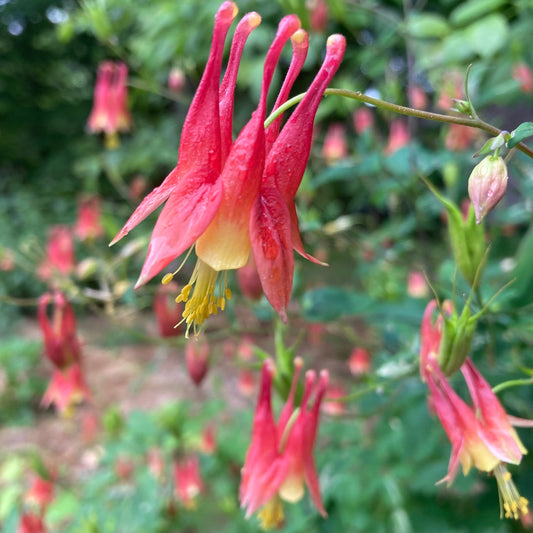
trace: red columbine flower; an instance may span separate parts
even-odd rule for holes
[[[513,65],[512,70],[512,75],[513,79],[519,83],[521,91],[525,93],[529,93],[533,92],[533,74],[531,68],[524,62]]]
[[[468,358],[461,369],[465,378],[474,406],[470,407],[454,392],[434,360],[429,365],[426,371],[427,381],[431,394],[430,401],[452,445],[452,452],[447,474],[442,481],[453,482],[460,463],[465,476],[473,465],[479,470],[493,473],[496,478],[499,492],[502,517],[517,519],[528,512],[528,501],[519,494],[504,463],[519,464],[523,455],[527,452],[512,426],[506,413],[489,385],[479,373]]]
[[[37,272],[39,277],[43,280],[48,281],[55,275],[68,275],[73,271],[75,264],[73,239],[71,230],[67,226],[61,225],[57,225],[50,228],[46,249],[46,255],[45,259],[38,268]]]
[[[204,485],[201,477],[198,456],[192,455],[180,460],[174,462],[173,473],[174,473],[175,493],[176,498],[188,509],[195,509],[197,504],[196,500],[198,495],[204,491]]]
[[[196,385],[199,386],[205,377],[209,368],[209,360],[210,348],[206,339],[193,338],[195,339],[188,340],[185,349],[186,365],[189,376]]]
[[[387,145],[384,151],[385,154],[390,155],[396,152],[405,146],[410,142],[410,134],[408,129],[407,124],[403,119],[397,119],[391,122],[389,136]]]
[[[154,295],[153,304],[153,308],[156,319],[159,332],[162,337],[172,337],[180,334],[180,330],[176,325],[180,320],[182,309],[182,305],[175,302],[175,298],[174,294],[177,292],[178,286],[175,282],[171,282],[168,284],[159,286]]]
[[[52,378],[42,400],[43,405],[55,404],[60,412],[65,412],[74,404],[90,398],[90,393],[84,381],[81,370],[81,349],[79,341],[76,335],[76,319],[71,306],[62,293],[56,291],[53,296],[47,293],[39,298],[38,318],[44,341],[44,351],[46,356],[55,367]],[[47,314],[47,307],[53,301],[53,307],[51,321]]]
[[[426,280],[422,272],[412,270],[414,271],[409,271],[407,282],[407,293],[410,297],[415,298],[423,298],[427,297],[429,290]]]
[[[272,380],[275,370],[272,360],[268,360],[263,364],[259,397],[254,417],[251,443],[247,453],[243,469],[240,490],[241,506],[246,508],[246,518],[261,508],[258,517],[265,530],[280,525],[283,520],[283,509],[281,501],[298,502],[303,496],[305,483],[317,508],[323,517],[327,515],[322,504],[317,473],[312,453],[317,430],[320,405],[326,389],[328,380],[328,372],[322,371],[316,390],[316,397],[313,405],[309,407],[310,396],[317,380],[315,372],[307,371],[303,396],[299,409],[294,409],[294,396],[302,361],[298,358],[295,362],[295,372],[289,396],[276,425],[272,412],[271,399]]]
[[[37,515],[30,513],[24,513],[21,517],[17,531],[17,533],[46,533],[46,529],[43,518],[39,515]]]
[[[332,165],[347,157],[348,151],[345,126],[339,123],[329,125],[324,142],[322,153],[328,165]]]
[[[291,35],[298,33],[300,22],[296,16],[290,15],[282,19],[265,61],[262,89],[258,107],[234,143],[231,134],[235,80],[243,47],[248,35],[261,22],[258,14],[250,13],[243,18],[236,29],[225,77],[219,86],[224,39],[237,10],[233,2],[224,2],[217,13],[210,56],[206,68],[183,127],[178,164],[162,184],[146,197],[114,240],[115,243],[163,202],[167,200],[153,231],[146,260],[137,285],[141,285],[150,279],[194,243],[198,260],[190,282],[182,290],[178,300],[186,302],[183,317],[188,326],[201,326],[208,316],[224,308],[231,293],[226,286],[226,270],[242,268],[248,260],[251,246],[250,215],[259,192],[265,164],[265,156],[277,135],[281,118],[274,121],[265,133],[264,126],[267,93],[282,48]],[[300,130],[292,126],[290,139],[284,141],[292,145],[290,157],[297,159],[306,152],[298,147],[301,143]],[[278,99],[285,101],[284,87],[290,87],[301,66],[293,68],[292,63]],[[291,174],[291,202],[302,175],[296,180]],[[306,111],[307,120],[312,125],[313,113]],[[302,53],[295,52],[299,64]],[[302,47],[292,40],[296,50]],[[272,248],[267,240],[263,247]],[[173,278],[169,273],[163,281]],[[308,150],[303,165],[304,170],[308,155]],[[304,40],[300,32],[297,40]],[[263,288],[267,281],[262,276]],[[306,132],[304,144],[308,145]],[[254,248],[256,263],[258,259]]]
[[[107,148],[114,148],[119,145],[118,132],[130,131],[132,122],[128,107],[127,85],[128,69],[124,63],[116,63],[107,61],[100,64],[94,91],[93,107],[87,122],[87,127],[91,133],[103,132],[105,135]]]
[[[373,113],[369,108],[365,106],[357,109],[353,114],[353,122],[355,131],[359,134],[361,134],[368,130],[372,128],[374,121]]]
[[[508,416],[489,385],[477,370],[468,357],[461,368],[473,402],[473,408],[466,404],[452,389],[438,364],[438,356],[443,333],[444,316],[440,313],[436,320],[432,322],[432,315],[437,305],[434,300],[428,304],[422,322],[420,364],[422,377],[427,383],[430,390],[430,404],[436,413],[452,445],[452,451],[447,474],[442,481],[453,482],[460,463],[466,476],[473,464],[478,470],[493,473],[497,480],[500,496],[501,514],[516,519],[528,513],[528,501],[520,496],[504,463],[519,464],[523,454],[528,453],[511,425]],[[515,419],[517,425],[532,425],[532,422]],[[449,307],[449,302],[444,302],[445,312]]]
[[[100,198],[97,196],[85,196],[80,199],[78,207],[78,215],[74,231],[77,238],[83,241],[86,240],[92,240],[102,236],[104,232],[101,220],[101,213]]]
[[[358,377],[369,373],[371,369],[371,357],[369,352],[365,348],[357,347],[353,349],[353,350],[349,358],[348,363],[349,368],[350,372],[353,376]]]
[[[52,481],[44,479],[38,475],[36,475],[33,480],[31,485],[24,497],[25,502],[31,504],[36,505],[41,515],[43,514],[48,506],[54,499],[54,485]]]

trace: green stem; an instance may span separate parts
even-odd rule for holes
[[[462,125],[483,130],[495,136],[499,135],[503,131],[495,127],[478,118],[470,118],[458,116],[445,115],[436,113],[419,110],[399,105],[368,96],[358,91],[351,91],[343,89],[329,88],[324,93],[325,96],[333,95],[346,97],[370,104],[381,109],[385,109],[396,113],[439,122]],[[302,93],[292,98],[278,108],[269,116],[265,122],[265,128],[286,110],[300,102],[306,94]],[[533,159],[533,150],[523,143],[519,143],[516,148]]]
[[[519,379],[507,381],[499,384],[492,389],[495,394],[499,393],[503,390],[511,387],[529,385],[533,384],[533,377],[529,378]]]

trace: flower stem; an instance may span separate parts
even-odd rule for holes
[[[335,95],[349,98],[373,105],[379,108],[388,110],[396,113],[423,119],[452,124],[458,124],[483,130],[495,136],[499,135],[503,131],[478,118],[470,118],[459,116],[453,116],[419,110],[395,104],[368,96],[358,91],[352,91],[343,89],[329,88],[324,92],[325,96]],[[305,92],[292,98],[278,108],[269,116],[265,122],[265,128],[286,110],[300,102],[304,98]],[[533,159],[533,150],[523,143],[519,143],[516,148]]]

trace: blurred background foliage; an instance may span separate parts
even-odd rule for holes
[[[418,531],[477,532],[519,532],[521,525],[499,520],[495,481],[474,473],[448,490],[433,484],[445,475],[450,447],[439,424],[426,412],[425,387],[419,383],[416,368],[420,319],[430,292],[422,300],[409,294],[407,282],[410,271],[425,272],[437,294],[463,302],[468,291],[451,258],[442,207],[419,178],[427,178],[459,205],[466,196],[467,178],[473,166],[472,155],[484,144],[484,134],[465,137],[447,125],[404,118],[408,142],[396,150],[387,150],[394,114],[371,108],[374,126],[356,135],[353,114],[365,107],[351,100],[327,96],[319,109],[314,147],[297,202],[305,242],[311,253],[323,254],[331,266],[327,270],[298,260],[294,299],[305,322],[325,324],[332,344],[317,363],[327,367],[341,346],[365,344],[373,351],[375,372],[363,385],[374,391],[348,406],[349,415],[339,419],[328,418],[322,427],[316,453],[329,520],[319,520],[307,502],[289,511],[285,531],[407,532]],[[112,238],[139,199],[131,192],[135,182],[148,190],[160,183],[176,162],[181,126],[208,56],[213,16],[220,2],[212,0],[0,0],[0,259],[12,251],[18,267],[0,272],[0,332],[7,334],[21,315],[33,316],[34,308],[5,303],[10,299],[31,300],[46,290],[43,282],[35,279],[35,267],[43,257],[48,226],[74,223],[80,193],[96,193],[102,196],[106,236]],[[511,131],[522,121],[533,120],[532,89],[525,90],[515,73],[517,65],[533,65],[533,0],[350,1],[328,0],[326,20],[316,25],[311,0],[245,1],[238,2],[241,15],[253,9],[262,15],[262,25],[253,32],[245,49],[238,80],[235,128],[238,132],[255,107],[260,90],[263,59],[280,17],[296,12],[310,35],[310,52],[293,94],[304,91],[321,63],[327,35],[342,32],[349,42],[345,58],[332,86],[365,92],[392,102],[447,113],[438,103],[441,96],[462,87],[467,67],[471,62],[470,96],[480,115],[494,126]],[[238,473],[248,441],[241,417],[235,415],[221,431],[216,457],[202,457],[202,469],[210,487],[197,512],[169,513],[170,488],[147,475],[143,458],[149,448],[173,439],[156,414],[138,413],[128,419],[118,435],[108,434],[102,445],[103,457],[96,474],[60,491],[50,517],[53,531],[85,532],[256,531],[256,522],[245,522],[236,503]],[[485,302],[513,277],[517,281],[493,303],[474,340],[473,354],[492,384],[520,376],[520,369],[533,367],[532,345],[533,235],[532,223],[533,167],[526,155],[516,152],[509,162],[510,179],[506,197],[486,221],[487,242],[491,245],[480,297]],[[104,59],[122,60],[130,67],[129,100],[135,126],[115,150],[106,150],[100,137],[86,132],[97,66]],[[24,406],[43,391],[33,344],[14,338],[1,346],[0,359],[5,374],[0,399],[3,423],[26,422],[32,418]],[[77,247],[77,258],[96,257],[107,265],[120,253],[132,261],[117,274],[128,286],[119,292],[122,305],[145,308],[150,298],[131,290],[152,224],[148,221],[134,231],[140,244],[136,250]],[[6,531],[15,531],[19,511],[14,504],[23,489],[0,492],[0,518]],[[515,416],[532,417],[530,389],[505,390],[502,399]],[[329,125],[343,125],[347,150],[331,160],[324,148]],[[118,483],[112,467],[119,454],[127,454],[136,465],[135,482]],[[526,458],[514,478],[531,500],[533,481],[531,460]],[[185,74],[185,88],[172,92],[166,83],[172,68]],[[213,405],[194,409],[186,425],[214,416]],[[20,457],[6,458],[1,483],[17,480],[17,467],[5,467]],[[261,302],[253,308],[261,319],[272,317]],[[521,430],[526,447],[533,445],[533,436]],[[291,57],[287,50],[281,65],[285,69]],[[415,86],[426,100],[415,100]],[[74,279],[71,294],[80,297]]]

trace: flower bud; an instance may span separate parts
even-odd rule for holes
[[[469,178],[468,185],[468,192],[474,208],[476,216],[476,223],[478,224],[482,221],[486,214],[492,210],[500,200],[505,192],[507,186],[508,176],[507,168],[505,163],[501,157],[491,156],[487,156],[474,168]]]

